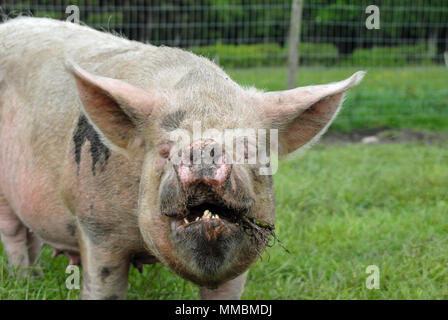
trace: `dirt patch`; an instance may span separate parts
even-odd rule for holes
[[[321,143],[328,145],[350,143],[363,143],[367,144],[382,143],[399,143],[408,142],[406,143],[414,142],[433,145],[440,145],[448,143],[448,131],[421,131],[405,129],[392,129],[384,127],[379,128],[355,130],[348,133],[342,132],[327,132],[322,138]]]

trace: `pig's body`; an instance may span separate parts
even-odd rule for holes
[[[0,184],[4,206],[9,205],[23,223],[47,243],[58,249],[71,252],[79,252],[75,214],[98,217],[104,214],[104,229],[114,229],[113,235],[117,238],[117,245],[122,246],[124,240],[130,252],[144,251],[143,243],[137,228],[136,213],[141,164],[142,158],[129,162],[126,158],[104,146],[95,135],[90,125],[85,121],[79,126],[80,112],[78,95],[74,79],[64,68],[65,59],[71,59],[93,72],[113,78],[121,79],[144,89],[171,88],[192,68],[208,66],[218,71],[209,61],[178,49],[170,48],[158,48],[120,38],[82,26],[45,19],[22,18],[0,25],[0,63],[3,80],[0,102]],[[75,147],[83,146],[81,152],[76,154]],[[81,131],[76,142],[75,138],[77,129]],[[97,150],[90,152],[92,142]],[[15,219],[7,214],[3,219]],[[80,163],[75,162],[80,153]]]
[[[29,266],[36,261],[43,242],[71,257],[72,263],[83,263],[83,298],[110,299],[125,297],[129,267],[160,261],[181,276],[200,285],[202,298],[240,298],[248,269],[265,247],[274,223],[275,211],[272,177],[259,172],[269,172],[269,163],[233,164],[230,150],[219,148],[219,137],[206,135],[195,138],[193,126],[199,120],[201,128],[221,132],[229,128],[278,129],[280,153],[287,154],[316,139],[329,125],[339,110],[344,93],[362,79],[360,72],[345,81],[327,85],[305,87],[283,92],[266,93],[240,87],[212,62],[179,49],[152,46],[127,40],[75,24],[46,19],[19,18],[0,25],[0,235],[11,266]],[[198,151],[201,156],[213,157],[213,162],[193,163],[187,160]],[[173,139],[172,134],[182,131],[184,139]],[[176,155],[180,156],[181,162],[172,161]],[[247,159],[249,153],[246,149],[243,156]]]

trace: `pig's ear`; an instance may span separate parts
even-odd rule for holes
[[[365,73],[360,71],[343,81],[322,85],[302,87],[290,90],[264,93],[263,102],[263,116],[265,121],[268,126],[279,130],[279,151],[280,155],[285,155],[292,152],[309,143],[315,141],[322,135],[332,122],[336,116],[342,104],[343,98],[346,91],[358,84],[362,79]]]
[[[67,61],[66,66],[67,70],[72,73],[76,81],[79,95],[84,108],[84,112],[91,122],[100,132],[104,136],[106,143],[110,141],[111,147],[117,147],[125,151],[137,138],[137,126],[150,116],[151,112],[159,102],[160,98],[156,93],[150,93],[119,80],[103,77],[93,75],[82,69],[74,63]]]

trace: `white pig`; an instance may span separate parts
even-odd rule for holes
[[[347,90],[359,83],[363,76],[362,71],[341,82],[277,92],[265,92],[240,86],[211,61],[180,49],[154,46],[125,39],[72,23],[36,18],[16,18],[0,25],[0,234],[11,266],[26,267],[35,263],[43,243],[70,257],[72,264],[81,264],[83,272],[82,299],[120,299],[125,297],[128,273],[131,264],[141,269],[143,264],[160,262],[182,277],[200,286],[201,297],[207,299],[240,299],[249,267],[263,251],[275,221],[275,205],[272,175],[260,174],[260,168],[269,164],[232,163],[229,149],[222,148],[219,154],[210,153],[214,160],[210,163],[188,161],[193,153],[208,154],[220,145],[220,140],[193,136],[193,124],[199,122],[202,129],[223,130],[241,128],[278,130],[278,154],[286,155],[317,139],[335,118]],[[172,140],[172,133],[180,130],[191,139]],[[175,155],[182,161],[171,161]]]

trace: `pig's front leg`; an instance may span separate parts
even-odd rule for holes
[[[248,272],[247,270],[246,272],[236,278],[225,283],[216,289],[208,289],[200,286],[200,293],[201,299],[206,300],[240,300],[244,287]]]
[[[11,208],[6,200],[0,192],[0,237],[3,243],[4,248],[7,254],[9,265],[13,267],[28,267],[37,263],[41,247],[41,240],[25,226]],[[16,273],[19,275],[24,275],[28,273],[28,269],[22,269]],[[31,274],[42,274],[41,270],[37,269]]]
[[[81,238],[81,261],[83,269],[82,299],[87,300],[109,300],[124,299],[128,283],[128,275],[130,263],[129,256],[126,252],[122,252],[117,244],[106,243],[96,244],[89,239],[84,234]]]

